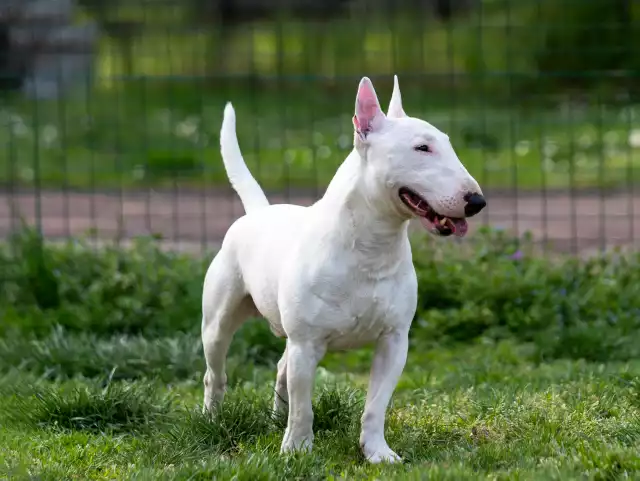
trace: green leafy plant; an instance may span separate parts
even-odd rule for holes
[[[447,242],[423,236],[414,239],[414,260],[419,281],[419,304],[412,332],[412,343],[468,342],[483,336],[496,339],[508,337],[537,344],[540,356],[583,358],[597,360],[608,358],[629,359],[639,354],[640,300],[640,255],[612,253],[581,260],[571,257],[544,257],[535,254],[531,238],[514,239],[501,231],[485,230],[464,243]],[[0,249],[0,264],[4,267],[0,285],[0,306],[4,314],[0,333],[37,338],[49,338],[47,346],[35,351],[57,359],[60,372],[69,372],[68,366],[78,364],[78,359],[61,362],[66,357],[51,337],[52,330],[60,326],[68,333],[96,336],[89,344],[123,335],[169,337],[184,333],[196,338],[200,329],[202,281],[210,256],[201,259],[163,251],[153,239],[140,239],[127,249],[112,247],[97,249],[80,240],[72,240],[63,245],[44,244],[32,231],[24,230]],[[236,336],[231,352],[252,363],[273,365],[283,353],[284,341],[275,337],[263,320],[246,323]],[[159,345],[148,351],[149,355],[165,358],[180,373],[192,366],[197,353],[185,344],[175,348],[185,353],[184,362],[171,361],[171,347]],[[136,356],[121,355],[122,376],[135,376],[146,370],[132,367]],[[137,340],[113,348],[123,352],[135,345]],[[95,369],[111,369],[106,363],[97,363]]]

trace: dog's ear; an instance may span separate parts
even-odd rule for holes
[[[400,118],[406,116],[402,106],[402,99],[398,81],[397,75],[394,75],[394,84],[392,96],[389,105],[387,116],[390,118]]]
[[[359,85],[355,106],[355,114],[353,118],[353,122],[356,132],[362,140],[365,140],[368,134],[381,128],[383,122],[386,117],[382,111],[374,88],[369,78],[363,77]]]

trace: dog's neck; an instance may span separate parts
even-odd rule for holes
[[[337,227],[344,236],[344,240],[351,243],[350,248],[358,255],[360,268],[365,271],[370,270],[382,273],[387,269],[394,269],[403,258],[406,246],[408,233],[408,220],[399,214],[391,205],[389,199],[381,198],[386,193],[376,188],[365,174],[363,163],[367,161],[354,149],[339,168],[319,204],[341,224]]]

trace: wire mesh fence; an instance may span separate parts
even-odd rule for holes
[[[0,159],[0,234],[6,236],[26,221],[54,239],[86,234],[95,238],[123,240],[137,235],[159,234],[172,245],[196,250],[214,247],[243,209],[227,183],[220,156],[218,135],[224,103],[230,99],[236,107],[240,142],[248,166],[275,202],[313,203],[321,194],[352,145],[351,119],[357,83],[364,74],[372,79],[385,109],[391,92],[393,73],[398,74],[408,115],[423,118],[448,133],[461,160],[482,185],[490,205],[474,226],[484,223],[520,234],[529,230],[543,245],[571,252],[633,245],[640,236],[640,194],[634,190],[640,159],[638,76],[640,68],[640,5],[630,0],[333,0],[329,2],[236,0],[80,0],[0,0],[1,140],[5,150]]]

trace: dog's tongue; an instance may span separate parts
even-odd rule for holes
[[[453,219],[449,218],[447,224],[449,228],[453,231],[453,235],[460,237],[465,236],[468,230],[468,222],[464,219]],[[425,217],[420,217],[419,220],[423,227],[428,230],[432,230],[435,224]]]
[[[461,237],[465,236],[468,230],[468,224],[466,220],[464,219],[454,219],[456,220],[452,220],[452,222],[455,227],[454,231],[454,235]]]

